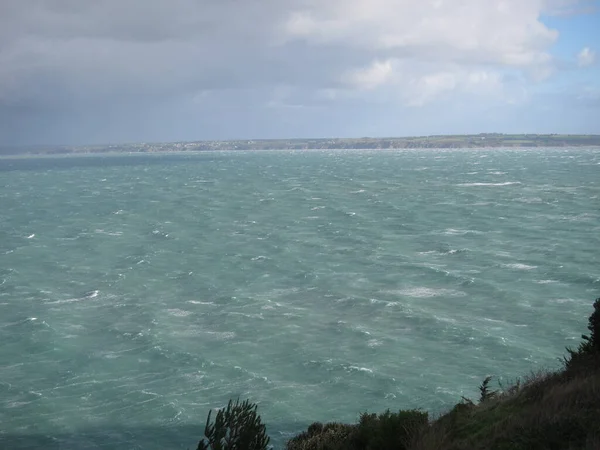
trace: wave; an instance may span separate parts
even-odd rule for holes
[[[529,265],[520,263],[512,263],[510,264],[503,264],[502,267],[519,270],[532,270],[537,268],[538,266]]]
[[[491,183],[479,182],[475,182],[473,183],[462,183],[457,185],[457,186],[466,187],[487,186],[500,186],[519,185],[523,183],[519,182],[513,182]]]
[[[460,248],[460,249],[438,250],[434,250],[419,252],[417,252],[417,255],[425,256],[428,255],[451,255],[465,253],[471,251],[467,248]]]
[[[177,317],[186,317],[192,314],[192,312],[190,311],[183,310],[176,308],[172,308],[174,309],[167,309],[168,314]]]
[[[418,287],[414,287],[412,288],[403,289],[399,290],[387,291],[387,293],[402,296],[417,298],[428,298],[440,296],[461,297],[467,295],[464,292],[451,289],[440,288]]]
[[[99,294],[99,290],[94,290],[87,293],[82,297],[72,298],[68,299],[58,300],[47,302],[44,303],[48,305],[63,304],[74,303],[83,301],[91,299],[97,298]]]
[[[237,312],[230,312],[226,314],[229,315],[235,315],[244,317],[249,318],[265,320],[262,314],[261,313],[257,314],[252,314]]]
[[[569,298],[560,298],[551,300],[549,301],[552,303],[562,304],[567,303],[575,303],[576,301],[576,300]]]
[[[479,235],[483,234],[483,232],[475,230],[465,229],[467,230],[449,228],[442,232],[442,234],[447,235],[459,235],[474,234]]]
[[[368,368],[366,367],[362,367],[354,365],[352,365],[347,367],[347,370],[351,372],[363,372],[371,374],[374,372],[373,369]]]

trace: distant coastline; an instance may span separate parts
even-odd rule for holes
[[[484,133],[475,135],[441,135],[414,137],[364,138],[274,139],[206,141],[176,142],[164,143],[140,143],[72,146],[8,146],[0,147],[0,156],[70,154],[111,153],[140,153],[233,150],[307,150],[330,149],[387,149],[452,148],[492,148],[507,147],[512,148],[600,146],[600,135],[531,134],[515,134]]]

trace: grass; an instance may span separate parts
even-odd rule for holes
[[[428,426],[414,441],[411,450],[422,450],[445,449],[461,450],[496,449],[500,450],[555,449],[586,449],[600,439],[600,373],[594,370],[573,375],[563,372],[547,373],[531,379],[524,386],[477,405],[468,405],[457,407]]]

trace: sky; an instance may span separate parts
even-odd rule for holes
[[[0,0],[0,146],[51,144],[77,145],[134,142],[161,142],[227,139],[327,137],[378,137],[492,132],[511,133],[600,133],[600,0],[47,0]]]

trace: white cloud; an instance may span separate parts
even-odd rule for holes
[[[591,50],[589,47],[585,47],[579,52],[577,56],[578,64],[581,67],[586,67],[592,65],[595,61],[596,55],[595,51]]]
[[[282,42],[303,42],[315,49],[350,48],[368,55],[377,55],[359,65],[345,70],[340,79],[347,87],[369,91],[389,88],[391,97],[409,106],[422,106],[453,93],[467,94],[477,91],[480,101],[491,98],[502,99],[508,103],[518,103],[524,98],[525,84],[544,81],[556,73],[555,62],[549,51],[558,38],[558,32],[549,28],[540,21],[540,14],[551,10],[556,13],[577,6],[578,0],[508,0],[492,1],[470,0],[330,0],[302,0],[289,13],[281,31],[283,37]],[[502,77],[509,71],[517,71],[521,76],[507,86]]]
[[[346,76],[346,80],[352,85],[356,86],[357,88],[370,90],[386,83],[393,77],[393,68],[394,60],[389,59],[382,62],[377,60],[367,67],[358,69],[352,71]]]
[[[473,66],[465,66],[454,63],[437,64],[433,63],[423,63],[392,58],[384,61],[376,60],[364,67],[351,70],[342,76],[342,81],[347,87],[368,92],[377,89],[385,93],[382,97],[389,102],[399,102],[407,106],[417,107],[425,105],[451,94],[478,96],[478,101],[497,100],[512,104],[520,102],[523,97],[522,93],[521,80],[507,77],[497,70]]]
[[[304,0],[301,7],[291,11],[283,30],[291,40],[298,39],[315,44],[339,44],[387,52],[389,56],[410,57],[427,60],[491,63],[521,67],[525,67],[548,64],[549,58],[547,50],[558,38],[558,33],[546,27],[538,18],[546,6],[542,0],[505,0],[492,2],[477,0],[421,0],[330,0],[326,3],[319,0]]]

